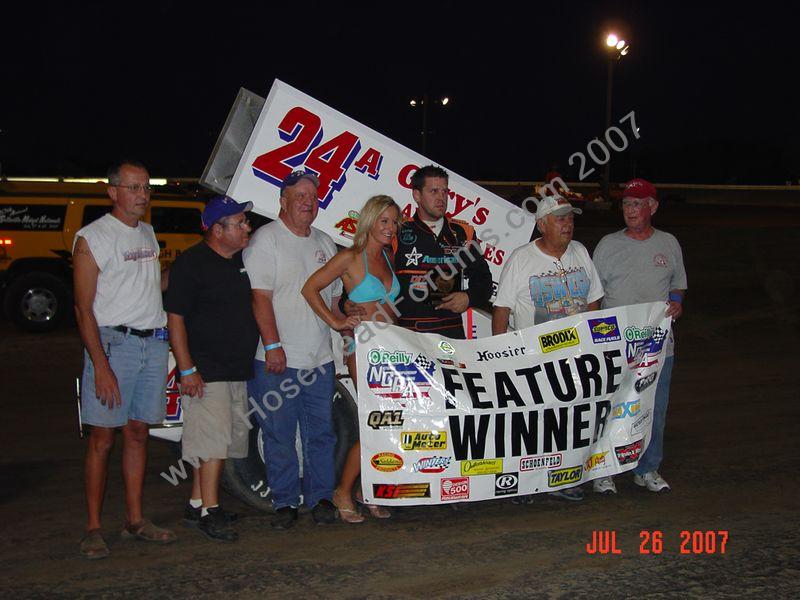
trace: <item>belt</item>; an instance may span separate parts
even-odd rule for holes
[[[152,337],[157,330],[153,329],[140,330],[121,325],[112,327],[113,330],[121,332],[143,338]]]

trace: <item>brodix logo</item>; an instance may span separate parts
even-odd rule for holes
[[[547,353],[564,348],[578,345],[581,342],[576,328],[573,327],[538,336],[543,353]]]

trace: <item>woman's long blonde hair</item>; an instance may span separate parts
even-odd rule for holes
[[[368,199],[360,212],[356,231],[353,241],[353,248],[354,252],[359,253],[364,250],[370,230],[384,210],[391,207],[396,208],[400,216],[400,209],[392,197],[385,195],[377,195]]]

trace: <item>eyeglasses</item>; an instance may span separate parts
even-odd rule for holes
[[[113,186],[127,189],[134,193],[141,193],[139,192],[149,193],[153,190],[152,186],[148,184],[136,184],[124,185],[119,184]]]

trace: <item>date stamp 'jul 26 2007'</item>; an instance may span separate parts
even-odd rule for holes
[[[701,555],[726,554],[729,535],[728,530],[682,530],[679,536],[679,553],[687,555]],[[585,546],[586,553],[593,555],[623,555],[622,551],[617,544],[617,530],[593,530],[590,541]],[[661,530],[640,530],[639,535],[639,554],[661,554],[666,550],[675,550],[668,545],[665,549],[664,534]]]

